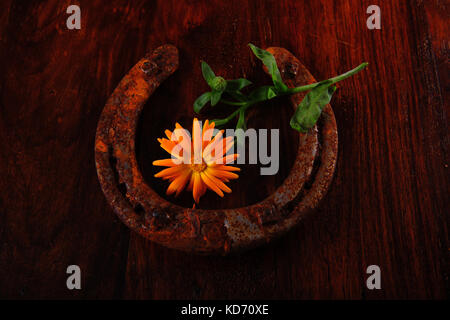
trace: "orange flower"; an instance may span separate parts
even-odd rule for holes
[[[238,154],[234,154],[226,155],[234,143],[234,137],[223,138],[223,130],[219,131],[213,138],[214,123],[206,120],[202,129],[199,121],[195,117],[193,121],[192,139],[187,131],[177,123],[174,131],[165,130],[166,138],[157,139],[162,148],[172,155],[171,159],[154,160],[153,165],[169,167],[155,174],[155,177],[162,178],[171,182],[167,189],[167,195],[176,193],[176,197],[188,184],[188,190],[192,190],[195,202],[198,203],[201,196],[203,196],[208,188],[212,190],[220,196],[224,196],[223,192],[230,193],[231,189],[224,183],[239,176],[232,171],[240,171],[239,168],[227,165],[237,159]]]

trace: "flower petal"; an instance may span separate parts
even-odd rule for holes
[[[209,188],[215,192],[221,197],[225,196],[224,195],[222,191],[220,189],[205,173],[206,172],[202,172],[201,175],[201,177],[203,181]]]
[[[209,171],[211,174],[218,178],[223,179],[221,178],[232,179],[237,179],[239,176],[236,174],[232,172],[220,170],[218,170],[215,168],[210,168]]]
[[[201,164],[202,162],[202,133],[200,124],[197,118],[194,118],[193,123],[193,131],[192,135],[194,154],[193,163],[196,164]]]
[[[202,142],[203,140],[203,148],[205,148],[207,144],[211,141],[214,131],[215,124],[212,121],[210,124],[209,120],[206,120],[204,124],[202,134],[203,132]]]
[[[176,123],[176,128],[173,132],[171,138],[172,141],[176,141],[183,148],[184,152],[191,154],[191,137],[188,131],[182,127],[179,123]]]
[[[196,203],[198,203],[200,198],[202,195],[202,181],[199,173],[197,172],[193,172],[192,177],[193,175],[193,197]]]
[[[172,151],[172,150],[177,144],[176,142],[168,140],[164,138],[159,138],[157,139],[160,144],[161,147],[170,154]]]
[[[210,170],[208,169],[204,171],[204,174],[215,184],[222,190],[228,193],[231,193],[231,189],[227,186],[220,180],[218,179],[208,172]]]
[[[176,164],[172,158],[168,159],[155,160],[152,164],[155,166],[163,166],[172,167],[178,165],[177,162]]]
[[[212,165],[211,168],[218,169],[218,170],[233,171],[240,171],[240,168],[232,166],[219,164],[214,164],[216,165]]]
[[[223,154],[225,155],[231,148],[234,144],[234,137],[232,136],[225,138],[225,146]]]
[[[187,166],[185,165],[179,165],[177,166],[176,166],[164,169],[161,171],[155,174],[154,177],[167,177],[172,175],[181,173],[182,172],[187,170]]]
[[[179,194],[184,188],[187,182],[190,177],[190,171],[186,170],[186,171],[173,180],[167,189],[166,193],[169,195],[175,192],[176,190],[176,196],[180,195]]]
[[[225,164],[234,163],[234,162],[239,156],[239,154],[231,154],[229,155],[228,155],[221,159],[223,161],[217,161],[217,163]]]
[[[234,136],[229,136],[231,137],[227,137],[220,142],[218,142],[215,146],[214,150],[211,151],[211,156],[207,157],[204,161],[209,165],[213,164],[214,163],[221,164],[225,163],[223,161],[224,157],[234,144]],[[221,148],[220,150],[221,146],[222,144],[222,150]],[[218,151],[217,153],[215,152]]]
[[[210,143],[207,145],[203,151],[203,156],[207,158],[209,158],[216,145],[222,141],[222,138],[224,130],[220,130]]]

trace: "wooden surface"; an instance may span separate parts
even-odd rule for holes
[[[449,192],[449,131],[448,124],[449,72],[448,3],[438,0],[418,1],[186,1],[184,5],[179,1],[22,1],[2,0],[0,6],[0,260],[0,298],[146,298],[151,299],[268,298],[303,299],[448,298],[449,248],[448,230]],[[150,161],[162,155],[154,139],[177,120],[188,124],[193,116],[191,106],[196,96],[206,90],[199,68],[200,59],[206,60],[217,72],[228,78],[244,76],[260,84],[268,81],[246,46],[249,41],[261,46],[282,46],[294,53],[319,80],[344,72],[364,61],[371,63],[367,70],[341,84],[332,101],[339,129],[339,155],[336,174],[331,189],[318,210],[289,234],[276,242],[241,255],[228,257],[201,257],[163,248],[132,233],[116,218],[106,201],[98,183],[94,163],[94,137],[98,118],[106,100],[122,77],[148,50],[165,43],[172,43],[181,50],[180,70],[158,90],[143,113],[137,142],[142,170],[150,183],[163,193],[163,185],[153,180]],[[249,126],[281,127],[283,156],[279,175],[258,180],[252,168],[233,184],[234,194],[220,203],[212,194],[205,198],[204,206],[230,206],[255,202],[271,192],[288,172],[293,158],[295,136],[287,126],[291,112],[281,100],[255,112]],[[66,267],[71,264],[80,265],[82,272],[82,291],[66,289]],[[71,4],[81,5],[82,27],[79,31],[66,29],[66,7]],[[367,30],[365,9],[371,4],[381,5],[382,30]],[[377,264],[381,267],[382,290],[368,290],[365,285],[367,265]]]

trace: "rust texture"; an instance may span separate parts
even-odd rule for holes
[[[138,168],[135,152],[135,136],[137,124],[141,110],[150,96],[159,85],[178,68],[178,51],[174,46],[164,45],[149,53],[135,65],[121,81],[106,103],[98,124],[95,145],[95,158],[98,177],[104,194],[118,216],[128,227],[149,239],[168,247],[205,254],[224,254],[257,246],[285,233],[316,207],[327,191],[333,176],[337,155],[337,127],[331,106],[327,104],[319,125],[306,134],[299,134],[299,145],[296,158],[290,173],[281,186],[271,195],[259,203],[245,207],[222,210],[206,210],[185,208],[169,202],[158,195],[144,180]],[[275,56],[283,78],[290,87],[316,82],[305,67],[286,49],[273,47],[267,49]],[[303,93],[291,97],[292,107],[296,107],[303,97]]]

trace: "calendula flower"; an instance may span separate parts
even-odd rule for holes
[[[158,138],[161,147],[173,156],[169,159],[155,160],[152,165],[168,167],[157,173],[155,177],[162,178],[171,182],[167,189],[167,195],[175,193],[177,197],[185,187],[190,191],[192,190],[194,200],[197,204],[201,196],[203,196],[208,189],[210,189],[220,196],[224,197],[224,192],[231,193],[231,189],[224,183],[232,179],[238,178],[238,175],[232,171],[240,171],[239,168],[227,165],[237,160],[238,154],[234,154],[226,155],[234,143],[234,137],[223,137],[223,130],[219,131],[214,137],[214,122],[210,122],[206,120],[202,128],[200,123],[195,117],[193,121],[192,139],[187,131],[177,123],[174,131],[166,130],[165,133],[168,138]]]

